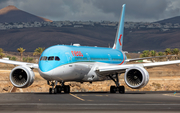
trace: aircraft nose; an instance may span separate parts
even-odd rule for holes
[[[39,62],[39,69],[43,72],[50,72],[48,71],[52,70],[53,66],[47,61],[42,61],[44,62]]]

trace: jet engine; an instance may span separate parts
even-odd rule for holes
[[[10,80],[12,84],[16,87],[21,88],[25,88],[31,85],[34,81],[35,76],[33,70],[28,67],[24,66],[18,66],[16,67],[11,71],[10,76]]]
[[[125,82],[128,86],[134,89],[138,89],[143,87],[148,83],[149,79],[149,74],[144,68],[139,66],[134,66],[136,67],[132,67],[128,69],[127,69],[124,76]]]

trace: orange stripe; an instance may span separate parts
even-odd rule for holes
[[[124,59],[123,61],[118,65],[122,65],[124,63]]]
[[[123,60],[119,65],[122,65],[124,63],[125,59],[124,53],[123,56],[124,57]]]

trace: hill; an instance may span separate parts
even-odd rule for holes
[[[16,49],[20,47],[22,47],[26,49],[26,51],[33,51],[38,47],[47,47],[59,44],[64,44],[69,45],[73,43],[79,43],[84,46],[93,46],[108,47],[109,45],[113,46],[114,41],[116,33],[116,29],[109,27],[86,27],[82,28],[66,27],[56,28],[58,27],[42,27],[38,28],[34,28],[16,29],[4,30],[0,31],[0,48],[2,48],[6,51],[17,51]],[[180,48],[180,29],[171,29],[168,31],[164,32],[158,29],[133,29],[135,30],[129,29],[125,29],[123,48],[123,50],[131,52],[136,52],[146,50],[154,50],[161,51],[166,49],[167,48]]]
[[[0,10],[0,23],[4,23],[5,22],[9,23],[14,22],[12,23],[17,22],[32,22],[37,21],[39,22],[44,21],[48,21],[52,22],[51,20],[41,17],[36,16],[32,14],[28,13],[17,8],[14,6],[10,5]]]
[[[180,25],[180,16],[175,16],[177,17],[174,17],[162,20],[155,22],[156,23],[162,23],[160,24],[165,23],[170,23],[174,24],[179,23]]]
[[[40,47],[46,47],[46,48],[50,46],[60,44],[64,44],[69,45],[73,43],[80,43],[81,45],[90,46],[108,46],[108,42],[109,43],[113,44],[115,35],[114,37],[116,31],[114,29],[108,28],[83,28],[63,27],[64,28],[50,27],[43,27],[39,28],[35,28],[17,29],[13,29],[0,31],[0,48],[2,48],[6,51],[17,51],[15,50],[19,47],[22,47],[26,49],[26,51],[34,51],[35,48]]]
[[[124,40],[124,46],[125,50],[132,51],[130,52],[137,51],[150,50],[163,51],[167,48],[180,48],[180,29],[171,29],[168,31],[164,32],[159,29],[147,29],[143,30],[135,30],[131,32],[126,31],[126,34]]]

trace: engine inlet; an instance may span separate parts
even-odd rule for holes
[[[127,85],[128,86],[134,89],[138,89],[143,87],[148,83],[149,79],[149,75],[147,71],[147,69],[146,71],[143,67],[137,66],[133,66],[126,70],[124,77],[125,78],[125,82]]]
[[[27,75],[25,71],[21,69],[17,69],[13,71],[12,76],[12,82],[13,82],[18,85],[24,85],[22,84],[26,83],[27,79]]]
[[[130,70],[127,74],[127,82],[131,85],[135,86],[141,83],[142,81],[142,75],[140,71],[135,69]]]

